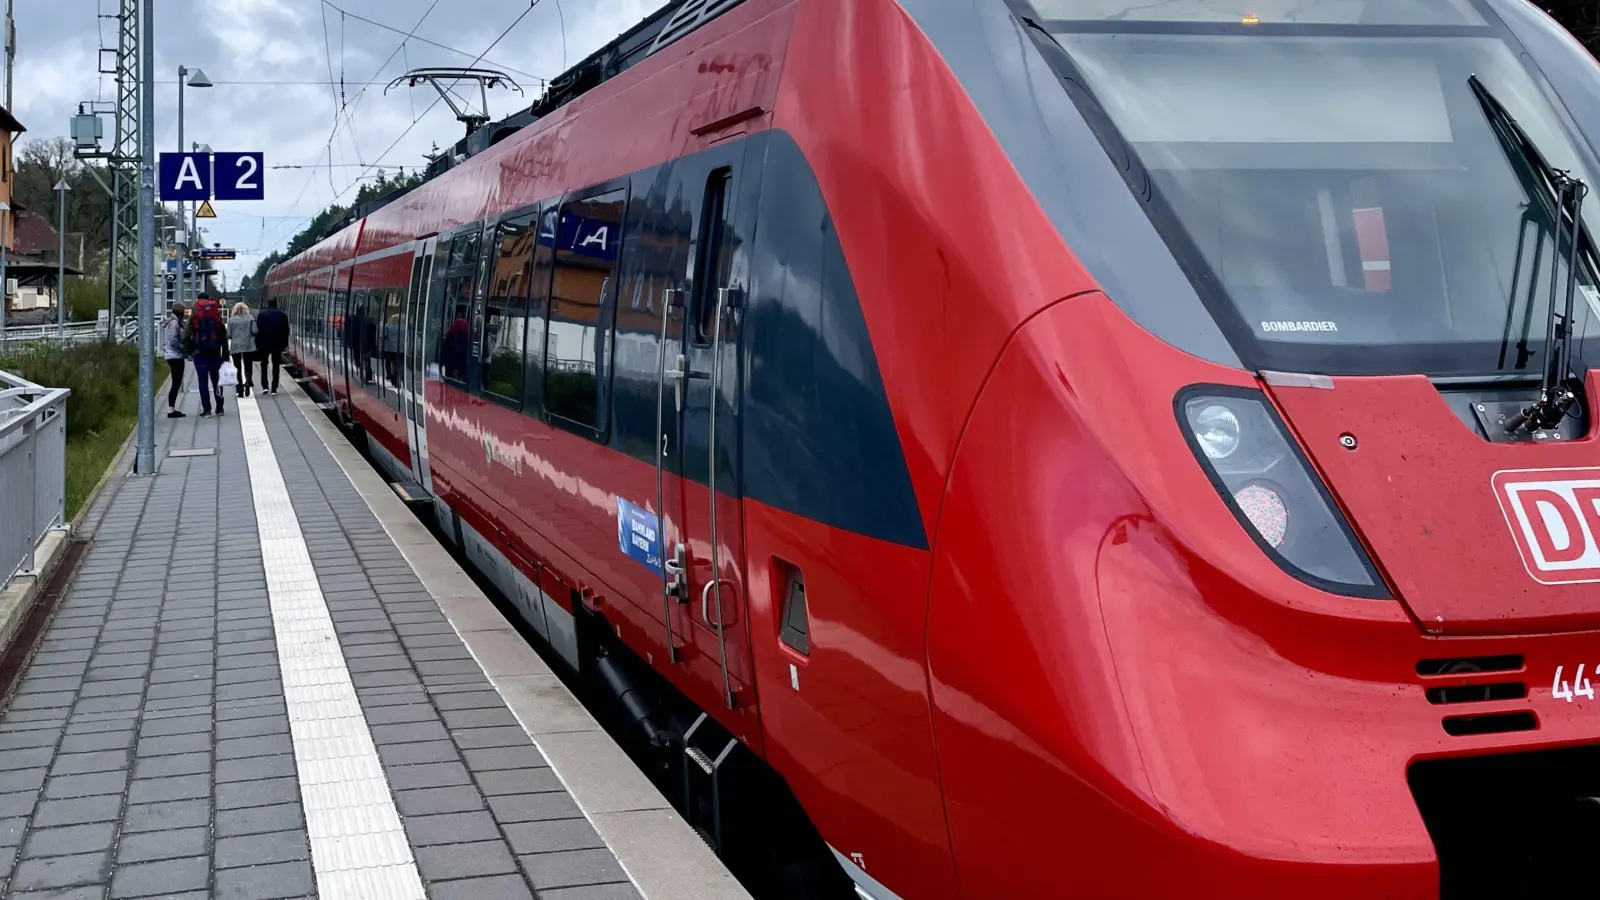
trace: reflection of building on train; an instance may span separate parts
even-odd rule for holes
[[[295,319],[297,361],[395,479],[428,496],[440,526],[576,672],[685,814],[752,885],[801,897],[935,898],[1552,896],[1586,871],[1600,792],[1600,724],[1592,682],[1600,629],[1600,532],[1587,353],[1600,348],[1593,233],[1600,69],[1567,35],[1523,0],[715,0],[674,3],[561,77],[532,109],[466,138],[423,186],[373,209],[270,274],[270,289]]]

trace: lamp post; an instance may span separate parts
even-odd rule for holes
[[[214,85],[200,69],[191,70],[181,65],[178,68],[178,137],[179,151],[182,152],[185,145],[184,134],[184,109],[185,87],[208,88]],[[184,263],[186,258],[189,214],[181,200],[178,205],[182,227],[181,234],[185,243],[180,244],[178,261],[177,298],[181,301],[186,300],[186,285],[188,277]]]
[[[194,273],[191,277],[191,296],[197,297],[199,293],[205,289],[205,282],[201,262],[197,260],[193,263]],[[197,210],[191,201],[190,207],[191,213],[190,223],[191,229],[190,239],[196,249],[204,247],[196,214]],[[210,156],[213,152],[212,147],[205,143],[196,142],[191,144],[192,151]]]
[[[64,176],[53,188],[59,194],[58,237],[57,326],[57,338],[58,343],[64,338],[65,307],[66,299],[64,267],[66,220],[66,196],[71,189]]]
[[[7,275],[11,204],[0,200],[0,351],[5,348],[6,315],[9,301],[7,286],[9,281]]]

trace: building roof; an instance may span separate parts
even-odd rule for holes
[[[0,107],[0,126],[4,126],[12,134],[25,132],[27,129],[8,111],[4,107]]]
[[[57,274],[58,233],[44,218],[25,209],[17,209],[13,213],[15,232],[8,262],[8,276],[26,279],[31,276],[46,275],[52,278]],[[83,274],[77,267],[69,263],[65,267],[66,274],[75,275]],[[69,234],[69,258],[73,249]]]
[[[58,248],[58,232],[42,217],[27,210],[19,209],[15,211],[14,222],[15,233],[12,243],[12,251],[27,254],[48,254],[53,258]]]

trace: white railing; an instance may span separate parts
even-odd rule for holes
[[[36,547],[48,532],[66,528],[65,495],[66,405],[69,389],[42,387],[0,370],[0,524],[0,587],[18,573],[34,572]]]
[[[73,344],[93,343],[105,339],[107,330],[104,321],[72,322],[60,328],[59,336],[56,324],[7,327],[0,335],[0,353],[37,343],[52,344],[56,343]],[[118,342],[125,342],[137,336],[137,323],[132,317],[118,320],[114,333]]]

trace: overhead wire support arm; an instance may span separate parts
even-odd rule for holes
[[[390,82],[383,93],[403,83],[412,88],[426,83],[432,86],[449,106],[457,119],[465,125],[467,134],[470,135],[489,122],[487,91],[492,88],[507,87],[523,95],[522,87],[507,74],[498,70],[467,67],[425,67],[412,70]],[[477,82],[480,92],[480,107],[475,109],[458,102],[452,89],[456,84],[467,81]]]

